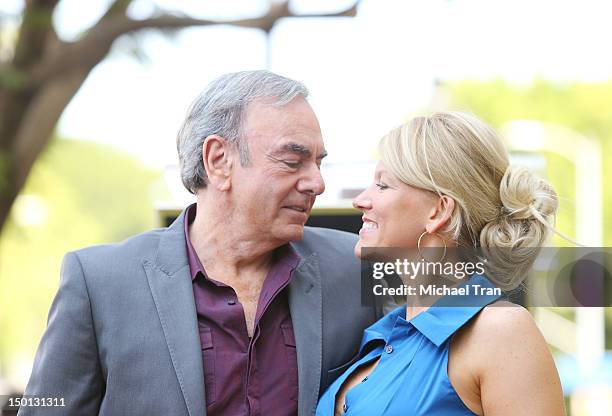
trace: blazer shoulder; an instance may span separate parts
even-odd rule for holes
[[[305,227],[304,232],[303,243],[310,245],[316,245],[328,243],[329,244],[339,246],[354,246],[358,239],[358,235],[356,234],[329,228],[313,227]]]
[[[315,227],[305,227],[303,238],[301,241],[295,243],[296,248],[300,251],[310,253],[315,252],[321,258],[332,256],[336,258],[340,255],[344,258],[354,258],[353,250],[358,239],[358,235],[347,232],[331,229]]]
[[[121,242],[115,243],[96,245],[72,251],[82,263],[95,264],[116,264],[128,259],[148,257],[153,258],[158,248],[160,239],[167,230],[167,228],[161,228],[152,230],[136,235],[132,236]]]

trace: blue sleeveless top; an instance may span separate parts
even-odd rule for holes
[[[450,337],[474,317],[487,305],[498,299],[500,295],[475,294],[472,289],[469,295],[461,296],[461,306],[453,306],[459,296],[442,297],[438,302],[409,321],[406,320],[406,306],[399,307],[365,330],[359,353],[360,358],[330,386],[320,399],[316,412],[316,416],[333,416],[337,392],[348,377],[359,367],[380,357],[380,361],[372,372],[361,382],[347,392],[342,415],[370,416],[419,415],[468,416],[476,415],[466,407],[449,381],[447,370]],[[475,275],[461,286],[476,285],[480,288],[496,288],[493,284],[482,275]]]

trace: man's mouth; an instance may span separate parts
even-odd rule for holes
[[[290,209],[298,212],[305,213],[309,210],[308,209],[302,206],[290,205],[292,206],[285,206],[284,208]]]

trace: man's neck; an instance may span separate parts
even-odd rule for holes
[[[205,270],[211,277],[220,276],[230,277],[239,280],[243,277],[251,279],[255,276],[265,276],[272,263],[274,250],[279,246],[264,242],[256,235],[250,235],[245,232],[247,227],[239,227],[233,222],[227,222],[227,213],[214,209],[206,210],[202,203],[198,203],[196,215],[193,223],[189,225],[189,239]]]

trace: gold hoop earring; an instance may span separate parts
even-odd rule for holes
[[[440,262],[445,258],[447,247],[445,240],[436,232],[432,233],[428,233],[427,231],[424,231],[420,236],[418,239],[417,244],[417,249],[420,256],[424,261],[428,261],[430,260],[426,260],[421,251],[421,246],[420,248],[421,241],[424,235],[426,234],[430,234],[434,235],[440,239],[443,242],[444,246],[443,253],[441,259],[437,261]]]

